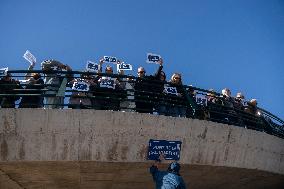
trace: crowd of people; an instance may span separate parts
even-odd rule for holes
[[[173,73],[169,81],[166,81],[166,75],[163,69],[163,59],[158,59],[158,70],[152,75],[146,75],[146,71],[143,67],[139,67],[137,71],[137,77],[126,75],[122,69],[118,73],[114,73],[112,66],[108,65],[102,71],[106,60],[100,59],[98,67],[98,73],[87,72],[82,72],[80,77],[75,77],[70,66],[64,64],[56,60],[46,60],[41,63],[42,73],[33,73],[34,63],[29,66],[28,72],[25,76],[25,83],[23,84],[13,78],[9,72],[0,79],[0,100],[1,108],[16,108],[16,101],[20,100],[18,108],[64,108],[64,99],[67,93],[71,92],[68,104],[68,107],[74,109],[82,109],[86,108],[90,109],[124,111],[134,111],[142,113],[156,114],[177,117],[192,117],[198,115],[200,119],[215,118],[221,117],[216,111],[227,108],[229,114],[235,114],[239,111],[247,112],[248,114],[257,115],[257,102],[255,98],[246,103],[243,93],[237,93],[236,97],[232,97],[230,89],[226,88],[222,90],[222,94],[216,93],[213,89],[209,89],[207,94],[204,95],[207,101],[200,106],[196,97],[198,93],[192,86],[184,86],[182,80],[182,75],[179,73]],[[204,106],[214,107],[211,112]],[[199,111],[192,107],[199,107]]]

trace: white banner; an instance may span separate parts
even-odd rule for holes
[[[104,76],[100,81],[100,87],[104,88],[108,88],[115,89],[115,79],[113,79],[109,77],[104,78]]]
[[[8,67],[4,68],[1,68],[0,71],[0,76],[6,76],[7,75]]]
[[[178,95],[177,88],[175,87],[170,87],[164,86],[164,91],[167,95],[168,94]]]
[[[117,63],[117,59],[118,58],[109,56],[105,56],[103,57],[105,62],[108,63],[112,63],[116,64]]]
[[[123,61],[121,64],[117,64],[117,68],[118,72],[120,70],[132,70],[132,65],[130,64],[125,64]]]
[[[97,73],[98,71],[98,64],[94,62],[90,61],[87,61],[86,68],[86,70],[90,72],[94,72]]]
[[[72,88],[72,90],[81,91],[89,91],[89,89],[90,85],[83,80],[78,80],[74,82]]]
[[[29,62],[32,64],[32,63],[36,63],[36,59],[34,55],[30,53],[31,52],[27,50],[23,56],[23,58],[24,58]]]
[[[149,63],[153,63],[157,64],[158,62],[161,58],[161,56],[157,54],[149,53],[147,53],[147,58],[146,62]]]
[[[206,96],[205,96],[201,94],[196,94],[196,103],[200,105],[207,106],[207,100]]]

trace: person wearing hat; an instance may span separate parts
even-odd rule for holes
[[[185,183],[183,179],[180,175],[179,173],[180,169],[181,168],[179,163],[175,161],[169,164],[167,171],[160,171],[158,168],[158,163],[159,163],[164,159],[164,155],[162,154],[161,154],[158,160],[156,160],[154,164],[150,167],[150,172],[152,175],[154,182],[155,180],[156,185],[156,189],[186,189],[186,187]]]

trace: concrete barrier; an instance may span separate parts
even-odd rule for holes
[[[78,162],[83,161],[109,163],[144,163],[148,164],[146,159],[147,147],[149,139],[175,140],[182,140],[182,147],[180,163],[186,166],[204,166],[219,167],[236,168],[242,168],[276,174],[282,178],[284,174],[284,140],[268,134],[239,127],[216,123],[207,121],[182,118],[177,118],[145,114],[107,111],[83,110],[20,109],[0,109],[0,158],[3,167],[7,167],[10,162],[30,162],[37,161],[41,162],[58,161],[65,161]]]

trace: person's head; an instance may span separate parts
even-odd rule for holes
[[[207,93],[207,96],[212,97],[216,97],[215,90],[211,88],[212,89],[207,90],[209,91],[211,91]]]
[[[174,73],[171,78],[171,82],[175,84],[181,84],[182,82],[181,74],[177,73]]]
[[[251,99],[250,102],[251,105],[253,106],[257,106],[257,100],[255,99]]]
[[[139,67],[137,71],[138,77],[144,77],[146,72],[144,68],[143,67]]]
[[[177,162],[173,162],[169,165],[168,170],[168,171],[174,173],[179,174],[180,168],[181,168],[179,163]]]
[[[31,75],[33,79],[37,80],[41,78],[41,74],[39,73],[32,73]]]
[[[244,100],[245,97],[244,96],[240,91],[238,94],[237,92],[236,99],[237,100],[239,101]]]
[[[231,95],[231,93],[230,89],[226,88],[225,87],[222,91],[222,95],[228,97],[232,96]]]
[[[11,73],[7,73],[6,76],[3,77],[3,80],[6,81],[10,81],[12,78],[12,74]]]
[[[159,77],[160,81],[165,81],[166,80],[166,76],[165,72],[161,71],[160,75],[160,79]]]
[[[85,72],[81,74],[80,77],[82,79],[91,79],[91,75],[90,72]]]
[[[106,74],[113,74],[113,70],[111,66],[106,66],[105,71]]]

